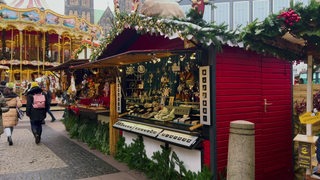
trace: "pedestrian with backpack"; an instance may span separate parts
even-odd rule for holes
[[[50,106],[49,101],[47,97],[43,91],[39,86],[37,82],[31,82],[30,88],[31,86],[31,88],[27,93],[26,116],[27,115],[30,119],[31,129],[33,134],[35,138],[35,144],[39,144],[41,140],[42,130],[42,124],[41,122],[46,118],[46,114]]]

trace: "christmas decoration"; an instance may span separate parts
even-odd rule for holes
[[[287,10],[289,11],[285,11],[283,12],[279,15],[277,17],[284,20],[285,24],[288,26],[292,26],[296,23],[300,21],[301,17],[292,9]]]
[[[234,45],[236,41],[235,31],[228,30],[227,26],[223,24],[221,25],[217,25],[213,23],[208,23],[203,20],[201,21],[194,21],[190,16],[194,10],[187,15],[187,18],[181,19],[167,19],[156,17],[147,17],[137,13],[127,14],[116,13],[116,17],[115,19],[114,26],[107,35],[102,41],[98,47],[93,47],[93,51],[90,57],[90,61],[95,61],[102,53],[104,49],[106,49],[107,45],[111,43],[117,35],[118,35],[126,28],[136,29],[137,33],[142,34],[151,33],[149,34],[161,35],[170,38],[176,38],[178,37],[184,40],[191,41],[201,46],[208,46],[214,44],[218,51],[221,50],[221,46],[224,44]],[[77,49],[75,57],[76,55],[81,52],[81,49]],[[80,46],[83,48],[85,46]]]
[[[280,58],[294,61],[295,60],[306,60],[308,54],[315,52],[319,52],[320,48],[320,26],[319,22],[320,12],[320,3],[312,0],[308,6],[298,3],[292,7],[288,8],[277,14],[272,14],[260,23],[257,19],[245,27],[240,34],[239,40],[243,42],[246,48],[262,54],[268,54]],[[288,34],[297,40],[301,40],[305,42],[305,44],[292,43],[283,38],[284,36]],[[315,61],[319,61],[319,56],[314,56]]]

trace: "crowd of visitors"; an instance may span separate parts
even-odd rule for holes
[[[49,89],[35,81],[28,84],[28,88],[26,90],[23,94],[26,98],[26,108],[25,113],[30,119],[31,130],[34,136],[36,144],[39,144],[41,140],[42,130],[42,126],[45,122],[47,112],[51,117],[51,122],[54,122],[56,119],[50,110],[51,98],[52,95],[50,89]],[[11,82],[1,81],[0,84],[0,135],[5,133],[9,146],[13,146],[13,140],[12,136],[14,127],[18,124],[21,114],[22,101],[18,95],[14,90],[14,84]]]

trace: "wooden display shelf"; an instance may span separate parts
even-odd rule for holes
[[[77,107],[78,107],[80,111],[87,112],[101,113],[105,112],[109,112],[109,109],[107,109],[104,107],[99,107],[101,106],[97,107],[82,105],[77,105]]]

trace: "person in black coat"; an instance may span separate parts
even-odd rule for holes
[[[52,94],[50,89],[48,87],[47,91],[46,88],[43,88],[44,93],[45,92],[49,102],[49,104],[51,104],[52,98]],[[51,117],[51,122],[54,122],[56,119],[50,109],[50,105],[49,108],[47,112],[48,112],[48,113]]]
[[[31,129],[33,134],[34,134],[36,144],[37,144],[41,141],[42,129],[42,120],[43,122],[46,117],[46,114],[50,106],[50,105],[49,101],[47,97],[39,86],[37,82],[31,82],[31,88],[27,93],[27,94],[26,115],[30,118]],[[45,96],[45,108],[41,108],[41,109],[33,107],[33,102],[34,98],[32,97],[36,94],[38,94],[41,93]]]
[[[1,81],[0,84],[0,92],[3,93],[5,88],[8,86],[6,86],[7,82],[5,81]]]

